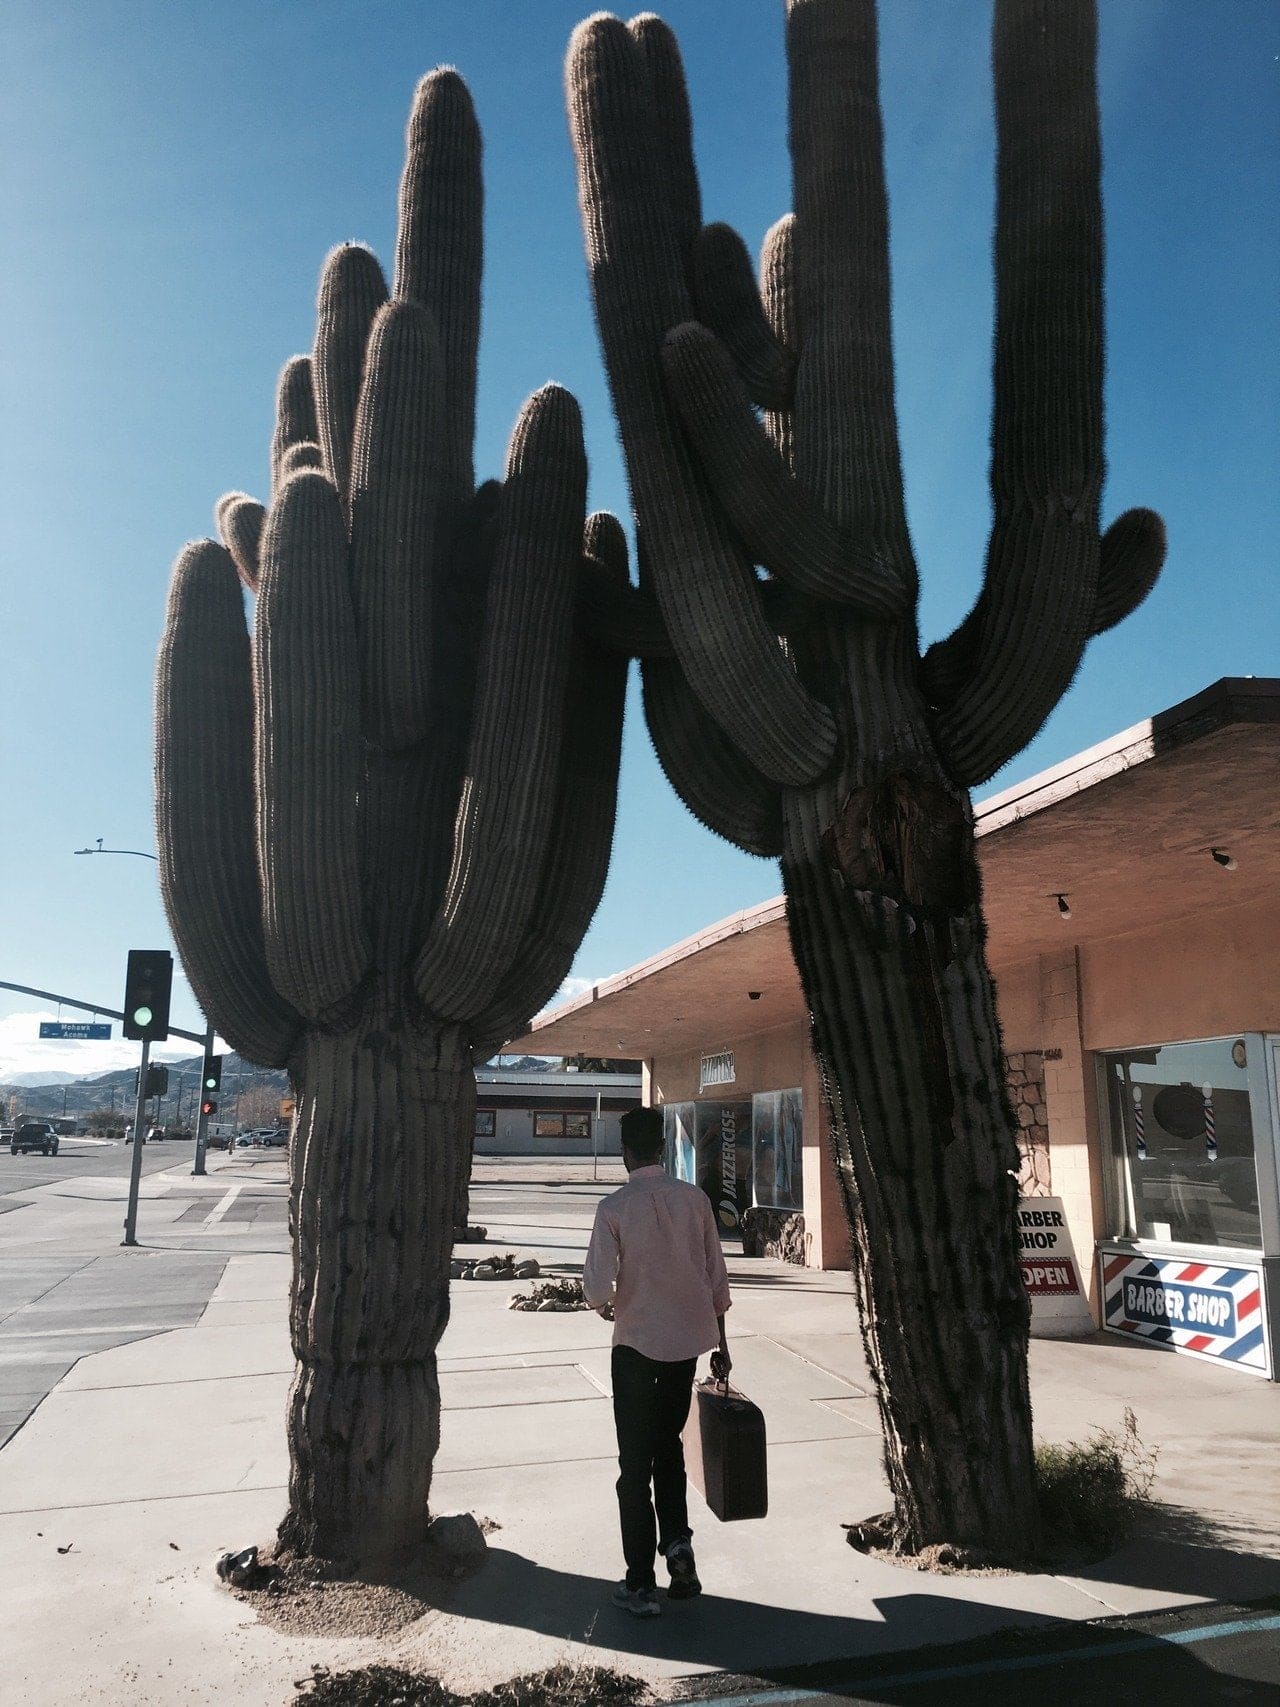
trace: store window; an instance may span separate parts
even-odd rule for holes
[[[474,1133],[476,1137],[489,1138],[496,1136],[496,1110],[477,1109],[474,1118]]]
[[[1247,1080],[1249,1039],[1229,1038],[1175,1044],[1105,1056],[1113,1196],[1111,1213],[1117,1236],[1190,1245],[1256,1250],[1262,1248],[1253,1122]]]
[[[563,1113],[534,1113],[534,1135],[538,1138],[562,1138],[565,1133],[565,1117]]]
[[[583,1113],[569,1113],[564,1116],[566,1138],[588,1140],[591,1134],[590,1124],[591,1118],[589,1114]]]
[[[753,1196],[755,1207],[797,1211],[803,1208],[802,1185],[802,1091],[797,1089],[754,1094],[752,1101]]]

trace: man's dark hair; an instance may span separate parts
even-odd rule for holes
[[[628,1152],[638,1160],[651,1159],[655,1161],[661,1157],[664,1147],[664,1122],[661,1108],[637,1107],[623,1115],[620,1122],[622,1141]]]

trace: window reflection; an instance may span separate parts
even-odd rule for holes
[[[1228,1038],[1170,1045],[1106,1056],[1113,1176],[1117,1182],[1120,1236],[1214,1247],[1261,1248],[1254,1138],[1247,1081],[1247,1051],[1244,1040]]]

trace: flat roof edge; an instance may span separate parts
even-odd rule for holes
[[[780,896],[731,915],[621,972],[601,981],[589,990],[534,1017],[523,1036],[531,1036],[545,1027],[582,1011],[608,996],[619,993],[695,953],[711,947],[730,938],[762,927],[785,917],[785,898]]]
[[[1192,696],[984,800],[975,806],[975,829],[981,838],[1147,760],[1165,755],[1233,723],[1254,724],[1280,721],[1280,678],[1224,677]]]

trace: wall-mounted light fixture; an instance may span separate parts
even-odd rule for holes
[[[1235,858],[1228,850],[1214,846],[1210,851],[1212,858],[1219,866],[1228,871],[1233,871],[1237,869],[1237,863]]]
[[[1064,893],[1056,893],[1054,897],[1061,917],[1064,921],[1069,920],[1072,916],[1072,910]]]

